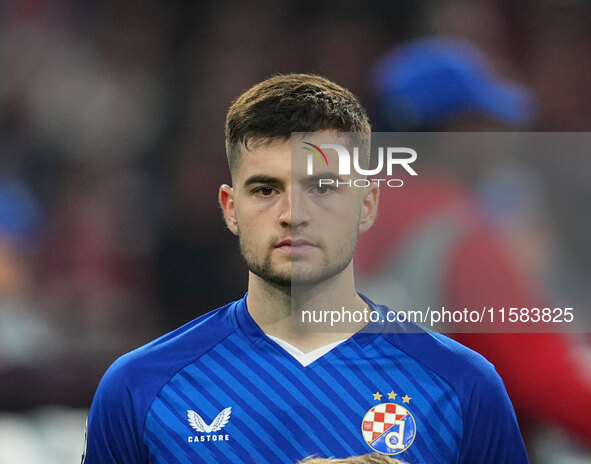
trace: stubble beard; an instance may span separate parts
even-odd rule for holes
[[[298,272],[298,267],[306,265],[304,263],[300,263],[298,259],[292,259],[289,265],[289,270],[283,271],[276,269],[272,257],[273,251],[270,252],[262,259],[246,244],[239,234],[240,249],[243,258],[249,270],[262,279],[276,286],[288,289],[290,288],[311,286],[320,284],[328,280],[342,272],[350,263],[354,255],[357,241],[355,236],[351,242],[351,246],[348,249],[340,251],[333,262],[323,262],[315,269],[308,269]]]

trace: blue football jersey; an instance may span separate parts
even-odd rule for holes
[[[244,298],[211,312],[117,360],[104,376],[97,391],[89,415],[85,464],[293,463],[310,455],[341,458],[375,452],[389,455],[412,464],[522,464],[528,461],[513,409],[501,380],[490,363],[476,353],[438,333],[379,333],[359,332],[310,364],[304,366],[263,333],[250,316]],[[380,312],[387,308],[371,305]]]

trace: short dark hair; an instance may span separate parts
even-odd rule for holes
[[[231,173],[235,173],[240,155],[240,145],[247,147],[251,141],[269,142],[275,139],[289,139],[292,132],[313,132],[327,130],[342,132],[371,133],[371,128],[366,111],[357,98],[348,90],[321,76],[310,74],[289,74],[274,76],[252,87],[236,99],[231,105],[227,114],[225,130],[226,152]]]

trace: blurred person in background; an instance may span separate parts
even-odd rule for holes
[[[48,405],[89,406],[101,374],[115,357],[149,339],[156,327],[152,258],[162,189],[153,172],[158,170],[155,154],[168,126],[170,92],[164,84],[170,62],[167,27],[173,7],[165,8],[155,2],[143,2],[139,9],[131,2],[105,2],[92,6],[76,2],[13,2],[0,5],[0,62],[4,73],[0,82],[0,172],[5,210],[11,208],[10,221],[30,222],[37,233],[20,239],[2,240],[3,340],[0,409],[21,410]]]
[[[42,313],[35,309],[37,304],[34,280],[34,268],[30,265],[38,244],[41,220],[40,205],[26,186],[18,180],[0,180],[0,370],[18,366],[36,366],[44,363],[63,348],[60,337]]]
[[[472,159],[437,159],[437,154],[428,155],[419,178],[399,189],[382,189],[379,216],[375,226],[360,241],[356,262],[359,274],[368,286],[360,289],[378,293],[392,307],[407,308],[422,304],[455,308],[510,305],[526,307],[541,304],[548,299],[519,261],[527,255],[529,261],[545,254],[544,241],[531,237],[534,244],[517,256],[512,255],[473,191],[458,179],[472,179],[481,174],[482,165],[492,161],[479,159],[479,153],[473,153]],[[397,46],[377,61],[373,73],[378,131],[494,131],[515,130],[532,125],[535,109],[533,97],[526,88],[498,78],[483,54],[472,43],[452,38],[431,37],[410,41]],[[492,362],[503,379],[516,409],[519,421],[526,433],[542,423],[558,424],[574,438],[591,444],[591,374],[591,365],[580,361],[573,338],[566,334],[524,334],[462,333],[454,335],[457,340],[479,352]],[[521,219],[526,222],[536,211],[532,208],[529,216],[522,215]],[[539,223],[538,233],[542,235],[543,223]],[[524,201],[522,196],[514,198],[515,202]],[[523,175],[516,169],[515,176]]]
[[[48,310],[39,289],[37,261],[41,246],[45,220],[42,208],[28,187],[19,179],[12,178],[0,181],[0,410],[23,410],[49,403],[83,407],[92,395],[92,386],[99,371],[93,371],[92,363],[87,359],[77,358],[76,353],[71,352],[67,337],[59,323]]]

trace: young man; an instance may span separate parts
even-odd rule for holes
[[[291,314],[303,308],[335,308],[385,310],[355,292],[352,260],[358,235],[371,227],[377,211],[378,191],[374,183],[362,188],[322,186],[292,156],[292,132],[322,133],[338,139],[342,131],[369,136],[370,126],[364,109],[351,93],[322,77],[300,74],[270,78],[247,91],[232,104],[226,120],[226,145],[233,186],[221,186],[219,198],[228,229],[239,237],[241,250],[250,272],[247,296],[226,305],[119,359],[107,372],[98,389],[89,416],[86,464],[195,463],[293,463],[307,456],[342,457],[378,452],[412,463],[527,463],[527,458],[512,408],[499,376],[485,359],[443,336],[430,333],[384,333],[384,327],[352,326],[348,334],[292,333]]]

